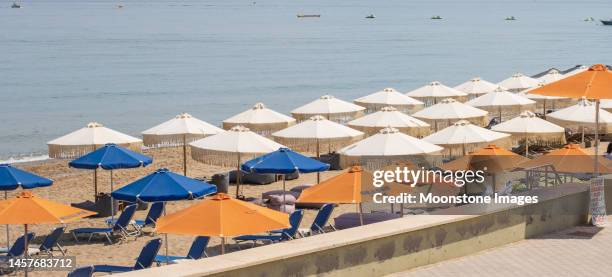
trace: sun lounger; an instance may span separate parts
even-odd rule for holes
[[[45,239],[38,249],[40,254],[41,253],[46,254],[52,256],[53,256],[53,251],[55,247],[63,254],[61,255],[65,255],[65,251],[59,243],[59,240],[65,230],[65,227],[59,227],[55,229],[48,235],[47,235]]]
[[[309,229],[305,229],[299,230],[300,235],[304,236],[308,235],[312,235],[316,234],[325,233],[325,230],[328,226],[335,231],[335,227],[328,222],[331,217],[332,213],[334,209],[334,205],[329,203],[323,205],[319,210],[314,220]]]
[[[91,239],[95,234],[99,234],[104,235],[110,244],[113,243],[111,238],[114,233],[117,233],[121,235],[122,239],[126,239],[129,237],[138,235],[141,232],[137,231],[139,230],[133,231],[128,230],[128,227],[134,215],[136,208],[136,204],[134,204],[126,207],[121,214],[118,219],[116,223],[112,227],[106,228],[78,228],[71,231],[76,241],[78,242],[78,235],[83,235],[81,234],[89,235],[88,241],[91,241]]]
[[[94,270],[93,266],[87,266],[85,267],[80,267],[75,269],[68,274],[67,277],[91,277],[93,274]]]
[[[154,202],[151,206],[144,220],[134,220],[130,223],[136,228],[140,230],[145,227],[150,226],[155,226],[156,222],[162,214],[164,209],[164,202]],[[110,226],[114,225],[118,219],[113,220],[109,218],[110,219],[106,219],[106,223]]]
[[[193,242],[188,252],[187,256],[175,256],[157,255],[154,260],[158,265],[164,263],[172,262],[176,260],[183,259],[191,259],[195,260],[203,257],[207,257],[206,251],[210,238],[206,236],[198,236]]]
[[[0,255],[0,276],[7,273],[12,272],[16,269],[11,267],[8,264],[8,260],[12,258],[18,257],[23,255],[25,251],[25,240],[23,235],[14,242],[8,252],[4,255]],[[28,241],[30,241],[35,237],[35,233],[28,233]]]
[[[161,239],[153,239],[146,244],[141,251],[139,256],[134,266],[130,267],[130,266],[103,265],[94,265],[93,268],[94,268],[93,272],[100,272],[111,273],[126,272],[143,269],[151,267],[156,256],[161,246]]]
[[[248,235],[240,236],[233,238],[233,239],[238,247],[241,242],[248,241],[253,241],[253,247],[255,246],[257,241],[273,243],[295,239],[298,234],[298,230],[300,225],[303,218],[304,212],[301,210],[297,210],[290,215],[289,219],[290,227],[285,229],[278,230],[272,231],[270,235]]]

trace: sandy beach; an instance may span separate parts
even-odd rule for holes
[[[67,250],[67,255],[77,257],[77,265],[106,264],[132,266],[141,249],[145,243],[151,239],[164,236],[156,235],[146,235],[125,242],[108,245],[104,239],[95,239],[90,242],[82,240],[77,245],[69,231],[75,228],[84,227],[106,227],[103,218],[89,218],[67,224],[67,233],[61,238],[61,243]],[[93,199],[94,189],[92,181],[93,172],[86,170],[68,168],[68,160],[47,160],[43,161],[13,164],[15,166],[55,180],[51,187],[35,189],[34,194],[38,196],[62,203],[69,204]],[[175,172],[182,172],[182,154],[178,148],[148,149],[143,152],[154,159],[153,164],[144,168],[120,170],[114,170],[115,189],[134,181],[150,173],[159,168],[167,168]],[[188,160],[189,177],[209,177],[216,173],[228,171],[230,169],[206,165],[193,160]],[[185,255],[189,248],[194,237],[189,236],[169,235],[169,255]],[[248,197],[261,197],[261,193],[267,191],[275,189],[282,189],[282,181],[266,185],[244,185],[243,194]],[[28,228],[37,234],[33,244],[39,244],[50,231],[54,229],[57,225],[35,225]],[[295,180],[287,181],[287,189],[298,185],[316,182],[316,174],[304,174]],[[110,192],[109,175],[108,171],[98,172],[98,188],[100,192]],[[192,201],[168,202],[168,214],[194,204]],[[211,238],[207,252],[209,256],[218,255],[220,238]],[[316,214],[316,210],[305,210],[305,217],[300,227],[305,228],[310,225]],[[334,212],[332,218],[341,213],[354,211],[355,205],[340,205]],[[33,272],[30,276],[65,276],[67,272],[59,271],[57,272]],[[11,226],[11,241],[23,233],[23,226]],[[322,172],[322,180],[341,172],[340,171]],[[4,225],[0,237],[0,244],[5,245]],[[135,218],[144,218],[147,211],[138,211]],[[8,197],[13,197],[18,194],[20,190],[8,192]],[[236,247],[230,246],[230,251],[237,251]],[[234,193],[235,187],[231,186],[229,192]]]

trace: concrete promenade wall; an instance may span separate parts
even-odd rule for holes
[[[127,273],[120,276],[144,276],[148,277],[167,276],[312,276],[316,275],[335,276],[376,276],[405,270],[471,254],[480,251],[536,236],[542,234],[586,223],[588,219],[589,199],[588,186],[575,184],[567,184],[560,187],[537,190],[530,194],[539,196],[539,203],[521,206],[515,205],[467,205],[445,210],[439,214],[410,216],[398,219],[262,247],[254,248],[199,260]]]

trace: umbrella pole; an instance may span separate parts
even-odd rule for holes
[[[164,233],[165,247],[166,264],[170,264],[170,260],[168,258],[168,250],[169,246],[168,239],[168,234],[166,233]],[[163,215],[166,216],[166,203],[164,203],[163,210]]]
[[[316,139],[316,146],[317,160],[321,161],[320,160],[320,146],[319,139]],[[317,184],[320,183],[320,172],[317,172]]]
[[[25,247],[24,256],[27,260],[29,249],[28,232],[28,225],[26,224],[24,224],[24,243]],[[25,276],[27,277],[28,275],[28,268],[26,265],[25,270]]]
[[[581,143],[584,147],[584,126],[581,126],[581,133],[582,131],[581,138]],[[597,117],[597,113],[596,111],[596,115]],[[597,129],[597,126],[596,127]]]
[[[499,121],[501,124],[502,120],[502,112],[501,107],[500,105],[498,109],[499,113]]]
[[[241,181],[241,172],[240,168],[241,160],[240,153],[237,154],[238,158],[238,162],[236,176],[236,198],[240,197],[239,196],[239,189]]]
[[[595,128],[595,149],[594,170],[594,174],[596,178],[599,174],[598,163],[599,152],[598,154],[599,142],[599,113],[600,101],[598,98],[596,101],[595,110],[596,108],[595,115]]]
[[[543,106],[543,119],[546,119],[546,99],[544,99]]]
[[[528,138],[529,137],[525,136],[525,157],[528,157]]]
[[[111,222],[115,221],[114,220],[114,204],[112,195],[113,187],[113,171],[111,168],[110,173],[110,182],[111,192],[110,196],[111,204],[110,203],[111,209]]]
[[[286,188],[285,175],[283,174],[281,174],[281,178],[283,179],[283,204],[282,202],[283,207],[282,209],[284,213],[285,211],[286,213]]]
[[[7,252],[10,248],[10,233],[9,226],[10,225],[6,224],[6,230],[7,248]],[[4,191],[4,199],[7,200],[8,196],[8,192],[6,191]]]
[[[221,240],[222,240],[221,243],[221,254],[225,254],[225,247],[226,241],[225,237],[222,237]]]
[[[183,134],[183,168],[184,176],[187,176],[187,160],[186,147],[187,149],[186,140],[186,134]]]
[[[359,216],[360,225],[363,226],[363,215],[361,202],[357,204],[357,209]]]
[[[98,193],[97,180],[97,167],[96,169],[95,167],[93,176],[94,186],[94,200],[95,202],[95,197],[96,197]]]

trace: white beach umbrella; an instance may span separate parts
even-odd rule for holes
[[[555,69],[551,69],[549,72],[538,78],[539,81],[545,84],[557,81],[562,79],[566,76],[562,75],[559,70]]]
[[[342,166],[367,164],[372,161],[383,162],[396,162],[401,160],[408,159],[413,156],[418,156],[436,153],[444,149],[443,148],[420,139],[401,133],[397,128],[388,127],[381,130],[376,134],[339,150],[341,157],[341,162]]]
[[[492,127],[491,130],[510,134],[512,135],[513,143],[518,143],[519,140],[525,140],[525,153],[528,154],[528,150],[529,144],[546,144],[550,143],[559,144],[565,143],[565,129],[562,127],[547,121],[536,116],[533,112],[525,111],[518,116],[505,122],[499,124]]]
[[[364,137],[364,133],[360,131],[351,128],[329,120],[321,116],[314,116],[309,119],[287,128],[273,133],[272,137],[278,142],[288,146],[295,150],[313,153],[320,157],[321,147],[326,148],[330,152],[350,144]],[[319,182],[320,176],[318,172],[317,177]]]
[[[400,111],[410,113],[423,108],[424,103],[420,101],[408,96],[403,94],[392,88],[385,88],[385,89],[363,97],[358,98],[353,101],[356,104],[367,108],[368,112],[372,112],[380,110],[382,108],[390,106],[395,108]]]
[[[142,132],[143,138],[143,144],[148,147],[167,147],[182,146],[183,150],[183,172],[186,177],[187,174],[187,156],[186,152],[187,143],[212,135],[222,132],[223,130],[211,124],[193,117],[187,113],[181,113],[173,118],[149,129]]]
[[[612,99],[604,99],[600,100],[600,108],[609,112],[612,112]]]
[[[595,104],[583,98],[575,105],[550,113],[548,115],[547,119],[552,122],[564,127],[569,128],[582,133],[582,140],[584,141],[585,128],[593,130],[596,128],[595,111]],[[608,133],[612,124],[612,113],[606,111],[600,108],[599,111],[600,132],[604,133]]]
[[[538,80],[524,75],[521,73],[515,73],[510,77],[498,83],[498,85],[512,92],[518,92],[522,91],[526,89],[533,88],[538,86],[539,82]]]
[[[303,121],[315,115],[320,115],[330,120],[343,123],[363,115],[365,108],[361,106],[338,99],[330,95],[325,95],[307,104],[297,108],[291,111],[292,116],[298,120],[298,122]]]
[[[423,120],[433,125],[436,132],[440,126],[449,126],[454,122],[460,120],[467,120],[475,124],[482,126],[486,125],[488,112],[484,110],[467,105],[450,98],[447,98],[436,104],[415,113],[412,116]],[[441,123],[446,123],[446,125],[439,126]]]
[[[481,79],[480,77],[475,77],[467,81],[454,87],[454,89],[461,91],[467,94],[470,99],[494,91],[499,85]]]
[[[440,99],[452,98],[460,101],[467,97],[467,94],[453,88],[446,86],[436,80],[426,85],[406,93],[406,95],[423,101],[426,103],[426,106],[431,106],[429,105],[436,104]]]
[[[583,72],[588,70],[588,67],[583,65],[578,65],[580,66],[576,66],[568,70],[564,71],[563,75],[566,77],[567,77]]]
[[[229,118],[223,121],[223,129],[229,129],[235,126],[240,125],[244,126],[261,135],[268,136],[274,132],[288,127],[294,125],[296,121],[295,119],[265,107],[264,103],[256,103],[252,108]]]
[[[536,101],[536,108],[542,108],[542,114],[545,119],[549,102],[553,111],[559,108],[563,108],[571,105],[572,99],[566,97],[554,96],[543,95],[537,94],[531,94],[530,91],[537,88],[531,89],[529,89],[517,94],[519,95],[532,100]],[[536,88],[543,87],[544,83],[540,83]]]
[[[223,166],[229,167],[233,166],[238,168],[237,173],[237,181],[236,196],[238,197],[239,193],[240,177],[240,166],[242,162],[253,158],[260,155],[275,151],[285,146],[259,135],[242,126],[236,126],[228,130],[196,141],[189,144],[191,148],[191,154],[193,159],[207,164]]]
[[[105,127],[101,124],[96,122],[89,122],[87,126],[63,136],[47,142],[49,155],[50,158],[74,158],[79,157],[109,143],[113,143],[137,151],[141,151],[142,140]]]
[[[461,120],[448,127],[426,137],[422,140],[444,147],[449,151],[449,155],[453,157],[453,150],[457,149],[461,149],[461,154],[463,155],[477,148],[483,147],[491,143],[495,143],[498,147],[506,148],[510,147],[510,134],[507,134],[489,130],[472,124],[466,120]]]
[[[499,115],[500,121],[502,121],[502,112],[504,112],[508,117],[519,113],[525,110],[531,110],[535,108],[536,102],[524,97],[505,90],[501,87],[497,87],[494,91],[478,97],[465,103],[468,105],[482,109]]]
[[[369,135],[377,134],[382,129],[388,127],[392,127],[397,129],[401,132],[407,134],[418,137],[424,136],[430,134],[430,124],[410,116],[399,111],[393,107],[383,107],[380,111],[363,116],[347,123],[349,127],[359,130]]]

